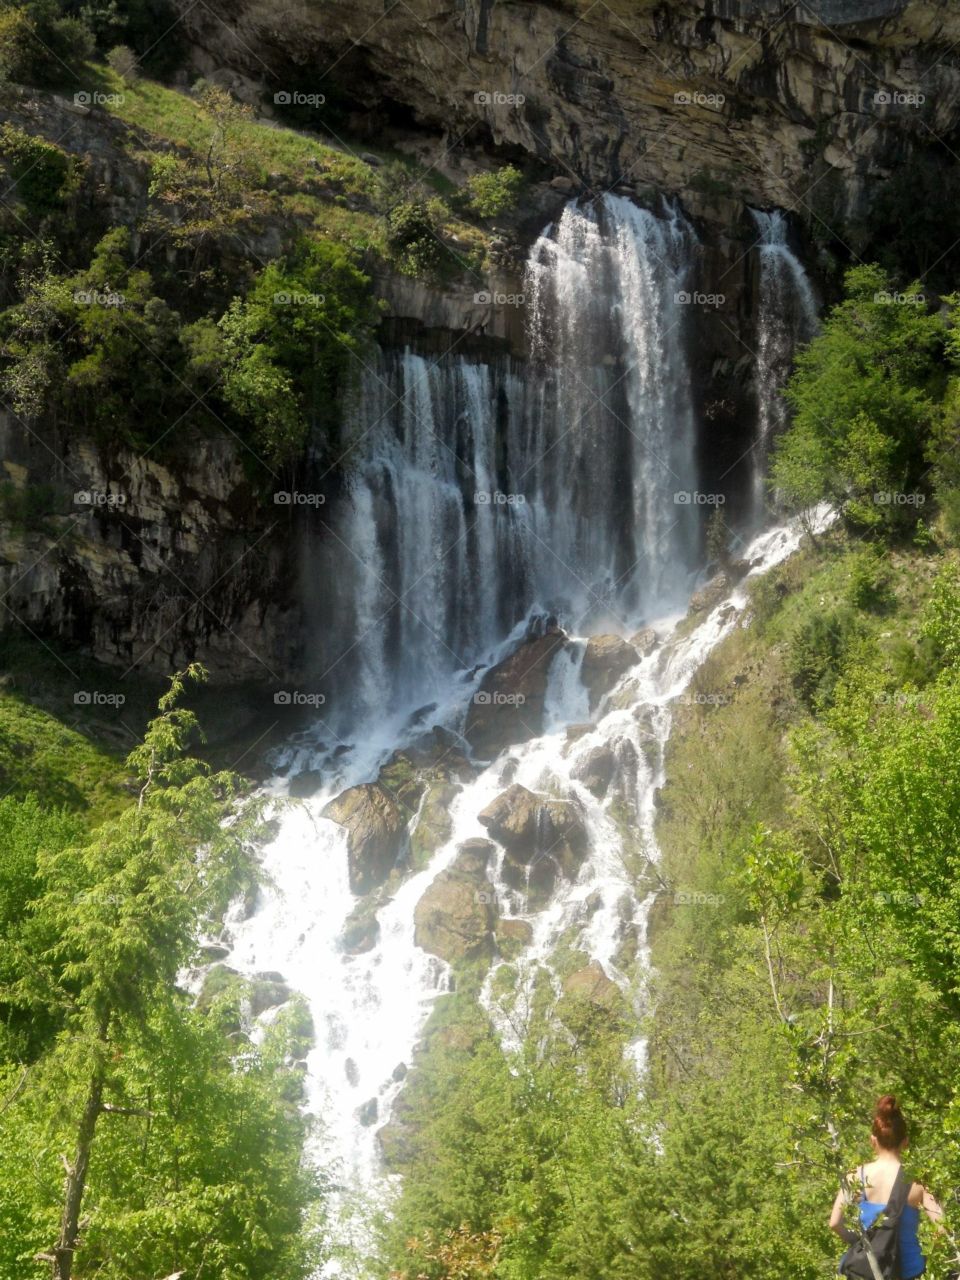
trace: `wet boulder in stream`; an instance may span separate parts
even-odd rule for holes
[[[519,784],[513,784],[478,815],[478,820],[506,850],[501,876],[506,883],[528,896],[528,906],[537,909],[549,900],[559,874],[572,881],[576,877],[588,849],[588,838],[581,808],[577,803],[535,794]]]
[[[350,887],[355,894],[365,894],[385,883],[406,844],[408,815],[389,791],[378,783],[368,783],[349,788],[330,802],[323,810],[323,816],[346,828]]]
[[[638,663],[640,656],[632,644],[619,636],[610,633],[590,637],[587,643],[580,672],[581,681],[588,690],[591,710],[597,706],[602,698],[614,687],[625,673]]]
[[[463,845],[452,865],[438,874],[418,902],[414,914],[416,945],[450,963],[492,954],[496,911],[493,889],[486,877],[485,871],[493,846],[486,840],[470,840]]]
[[[507,747],[532,740],[543,732],[545,702],[551,666],[557,654],[567,643],[566,634],[554,624],[548,623],[543,633],[525,639],[511,655],[486,673],[467,713],[464,735],[476,755],[484,759],[492,759]]]

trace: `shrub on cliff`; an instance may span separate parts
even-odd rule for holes
[[[223,341],[223,395],[232,409],[249,422],[268,465],[281,465],[299,454],[311,431],[332,431],[338,419],[338,399],[359,364],[357,359],[370,333],[375,313],[367,279],[357,267],[349,250],[334,242],[305,242],[285,261],[268,264],[244,299],[236,298],[219,323]]]
[[[862,528],[888,528],[908,521],[925,501],[925,456],[932,429],[937,421],[944,380],[943,349],[946,329],[941,315],[929,313],[919,282],[899,292],[877,266],[860,266],[847,272],[846,297],[826,318],[822,331],[799,356],[785,395],[795,411],[791,426],[777,443],[771,469],[773,484],[790,503],[805,507],[825,497],[841,506],[850,522]]]

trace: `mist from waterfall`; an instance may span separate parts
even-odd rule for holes
[[[786,214],[777,208],[769,211],[750,209],[758,233],[759,277],[755,376],[757,424],[752,462],[753,524],[761,524],[765,510],[765,485],[770,448],[777,435],[789,424],[789,408],[781,393],[790,373],[795,352],[813,337],[818,327],[818,304],[806,271],[789,244],[789,226]]]

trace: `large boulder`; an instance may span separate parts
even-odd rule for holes
[[[727,574],[720,572],[709,580],[705,585],[692,595],[689,604],[689,612],[693,614],[712,609],[728,594],[731,588],[731,583]]]
[[[646,657],[656,649],[660,643],[660,638],[653,627],[646,627],[633,634],[630,638],[630,644],[637,652],[641,658]]]
[[[617,758],[610,744],[604,743],[588,750],[576,763],[571,771],[573,776],[578,780],[598,799],[603,799],[617,769]]]
[[[595,960],[582,968],[568,975],[563,983],[563,994],[569,999],[588,1002],[594,1005],[609,1009],[617,1007],[622,1001],[620,989],[608,976],[600,963]]]
[[[559,875],[574,880],[587,851],[588,839],[580,807],[572,802],[537,795],[515,783],[499,796],[477,816],[480,822],[506,850],[502,871],[504,882],[526,895],[530,907],[537,908],[549,900]]]
[[[415,941],[417,945],[452,964],[482,955],[491,956],[493,949],[493,931],[496,919],[494,893],[484,873],[491,847],[486,841],[470,841],[451,866],[438,874],[419,901],[414,911]]]
[[[525,639],[510,656],[487,672],[469,707],[464,728],[464,736],[477,756],[490,760],[509,746],[528,741],[542,734],[545,697],[552,663],[558,652],[568,642],[565,634],[557,625],[549,624],[543,634]]]
[[[378,783],[366,783],[347,789],[324,807],[323,815],[347,829],[348,866],[351,890],[356,894],[363,895],[385,883],[406,844],[408,814],[397,802],[393,795]]]
[[[624,674],[640,660],[640,656],[632,644],[619,636],[610,633],[591,637],[587,643],[581,668],[581,681],[588,691],[591,710],[598,705],[602,697],[612,689]]]

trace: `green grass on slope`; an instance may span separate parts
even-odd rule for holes
[[[13,795],[19,798],[33,792],[47,805],[64,807],[83,812],[92,826],[117,812],[130,797],[125,787],[121,754],[105,750],[95,745],[76,729],[70,727],[16,694],[3,691],[0,695],[0,795]]]

